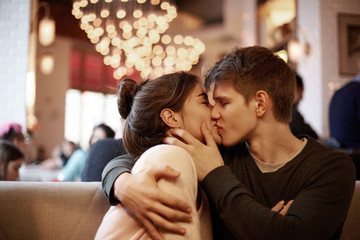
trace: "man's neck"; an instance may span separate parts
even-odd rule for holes
[[[285,162],[290,160],[298,151],[302,146],[302,141],[295,137],[291,132],[289,128],[288,124],[276,123],[270,126],[270,125],[257,128],[257,133],[254,133],[252,138],[247,139],[247,143],[249,151],[253,155],[258,159],[266,163],[275,164]]]

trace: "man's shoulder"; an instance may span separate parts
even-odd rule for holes
[[[348,155],[341,151],[334,149],[328,147],[311,138],[308,138],[308,142],[303,151],[301,152],[300,157],[303,162],[307,162],[309,164],[314,168],[318,167],[319,168],[332,168],[337,167],[339,171],[342,169],[346,168],[350,169],[353,168],[353,163],[351,159]]]

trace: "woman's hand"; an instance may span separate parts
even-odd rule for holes
[[[173,137],[168,137],[164,138],[163,142],[171,145],[175,145],[181,147],[187,151],[193,158],[196,169],[199,183],[203,180],[207,174],[216,168],[224,165],[222,157],[220,153],[217,145],[212,134],[206,125],[207,124],[202,124],[201,128],[206,144],[202,143],[185,130],[179,129],[171,129],[171,133]]]
[[[181,174],[166,165],[158,168],[152,168],[135,174],[125,173],[121,174],[116,180],[114,184],[114,194],[117,199],[121,201],[124,206],[129,209],[134,216],[142,223],[150,236],[154,239],[163,239],[157,228],[160,228],[167,231],[184,235],[186,230],[173,222],[177,221],[186,222],[191,222],[191,208],[187,203],[168,194],[158,189],[157,184],[157,180],[160,178],[176,178]]]

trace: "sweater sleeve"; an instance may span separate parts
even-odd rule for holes
[[[200,212],[204,212],[206,208],[203,203],[197,211],[196,203],[198,192],[198,185],[195,166],[190,155],[183,149],[175,146],[165,145],[158,145],[146,151],[136,162],[131,172],[137,173],[146,169],[150,169],[154,167],[167,165],[180,172],[180,176],[175,179],[159,178],[157,182],[159,189],[165,192],[181,199],[189,203],[192,208],[192,223],[176,222],[186,229],[186,235],[181,235],[160,231],[163,237],[168,240],[193,239],[212,239],[211,232],[211,227],[210,216],[206,219],[202,218],[200,222]],[[111,207],[107,214],[105,215],[98,231],[95,239],[150,239],[144,227],[120,203],[115,207]]]
[[[133,161],[134,159],[131,155],[127,154],[123,155],[115,158],[108,163],[105,167],[102,173],[102,189],[106,197],[111,205],[116,205],[120,203],[118,200],[116,200],[113,194],[113,186],[118,176],[125,172],[131,172],[131,169],[133,165]]]
[[[347,159],[341,159],[347,161],[337,161],[334,158],[335,163],[330,167],[325,167],[321,170],[308,181],[308,185],[302,186],[302,190],[297,194],[287,214],[283,216],[277,213],[273,212],[267,207],[259,203],[256,199],[240,181],[236,177],[228,166],[222,166],[215,169],[206,176],[201,184],[216,207],[216,211],[224,223],[235,239],[316,239],[339,239],[342,226],[345,220],[353,194],[355,181],[353,163]],[[288,188],[292,188],[287,183],[283,183]]]

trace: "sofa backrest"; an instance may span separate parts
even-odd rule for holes
[[[15,240],[20,239],[35,240],[61,240],[65,239],[84,240],[93,239],[104,215],[110,207],[102,192],[100,182],[3,182],[0,181],[0,239],[8,239]],[[360,181],[357,181],[353,198],[343,230],[341,240],[360,240]]]
[[[110,206],[102,192],[100,182],[0,182],[0,239],[8,239],[15,240],[20,239],[49,240],[64,239],[85,240],[93,239],[104,215]]]
[[[341,238],[341,240],[359,240],[360,238],[360,181],[356,181],[355,190],[351,205],[349,210],[348,215],[343,228],[343,232]]]

